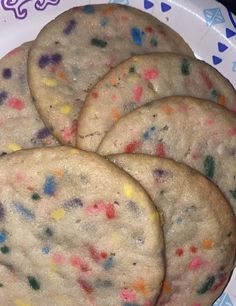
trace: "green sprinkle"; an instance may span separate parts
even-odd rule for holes
[[[207,292],[207,291],[211,289],[211,288],[215,282],[215,276],[212,276],[208,277],[206,281],[197,291],[198,294],[203,294]]]
[[[104,48],[107,46],[107,42],[106,41],[95,38],[94,37],[91,41],[91,44],[97,47]]]
[[[35,290],[39,290],[40,289],[40,285],[36,278],[32,276],[28,276],[27,278],[30,286],[31,286],[31,288]]]
[[[183,58],[181,66],[181,71],[183,75],[189,75],[190,73],[190,69],[189,71],[190,65],[190,64],[188,60],[189,59]]]
[[[47,229],[46,227],[45,234],[49,237],[53,236],[53,232],[51,228],[50,230],[49,226]]]
[[[215,162],[213,157],[209,155],[207,156],[206,157],[204,161],[204,171],[205,175],[209,178],[213,178],[215,170]]]
[[[2,248],[0,249],[3,254],[6,254],[10,252],[10,248],[6,246],[2,246],[4,247],[0,247]]]
[[[211,94],[212,97],[214,101],[217,101],[219,97],[220,94],[218,90],[216,89],[212,89]]]
[[[33,199],[31,200],[37,201],[41,199],[40,195],[37,193],[33,193],[31,198]]]
[[[151,38],[150,43],[151,46],[153,47],[157,47],[158,43],[156,39],[155,38]]]
[[[3,285],[4,284],[0,283],[0,287],[3,287]]]
[[[131,66],[129,69],[129,73],[135,73],[136,71],[135,66]]]
[[[236,187],[234,190],[230,190],[230,192],[235,200],[236,198]]]

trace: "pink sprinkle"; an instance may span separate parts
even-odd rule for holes
[[[134,98],[135,102],[139,103],[143,93],[143,87],[139,86],[138,86],[134,89]]]
[[[65,261],[65,259],[63,255],[59,254],[54,254],[52,257],[53,262],[58,265],[60,265],[64,263]]]
[[[162,143],[158,143],[156,147],[156,155],[159,157],[164,157],[165,155],[165,151],[164,144]]]
[[[72,141],[74,138],[77,132],[77,120],[74,120],[74,121],[71,126],[72,127],[70,127],[67,128],[63,131],[62,136],[65,141]]]
[[[20,48],[17,48],[9,52],[6,56],[8,57],[13,56],[17,54],[21,51],[23,50],[19,47]]]
[[[208,126],[209,124],[209,126],[214,124],[215,122],[215,121],[211,119],[207,119],[205,122]]]
[[[136,300],[136,294],[133,290],[127,289],[122,289],[120,293],[120,298],[124,301],[135,302]]]
[[[89,214],[98,214],[102,212],[106,212],[106,204],[102,202],[98,202],[94,204],[95,205],[89,206],[87,207],[86,210]]]
[[[201,70],[200,73],[203,80],[208,90],[210,90],[212,87],[212,83],[210,79],[208,73],[203,70]]]
[[[112,94],[111,98],[113,102],[114,101],[117,100],[117,95],[116,94]]]
[[[201,304],[199,303],[195,303],[191,306],[201,306]]]
[[[229,129],[227,134],[230,136],[235,136],[236,134],[236,127],[234,128]]]
[[[14,109],[21,110],[24,108],[25,108],[25,104],[22,100],[15,98],[11,98],[8,102],[8,106]]]
[[[192,259],[188,266],[190,270],[195,270],[203,266],[204,263],[200,257],[196,257]]]
[[[146,301],[144,304],[144,306],[153,306],[153,303],[150,301]]]
[[[149,80],[151,80],[157,78],[158,76],[159,75],[157,70],[155,69],[148,69],[150,70],[146,70],[144,73],[144,79]]]
[[[236,106],[232,108],[232,111],[236,113]]]
[[[182,104],[182,105],[179,106],[179,111],[183,113],[188,113],[189,109],[187,105]]]

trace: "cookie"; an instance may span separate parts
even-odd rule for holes
[[[138,154],[123,154],[111,156],[109,159],[133,176],[148,192],[164,219],[164,234],[166,249],[166,274],[163,289],[156,305],[178,305],[185,306],[194,305],[211,306],[215,300],[222,292],[228,280],[233,269],[233,261],[235,257],[236,245],[236,225],[233,212],[224,197],[216,186],[193,169],[168,159]]]
[[[127,60],[108,73],[90,92],[87,96],[79,117],[78,123],[77,146],[82,149],[89,151],[96,151],[102,139],[112,126],[120,117],[142,105],[154,100],[174,95],[189,96],[211,100],[226,107],[231,110],[236,112],[236,92],[232,86],[222,75],[209,65],[199,60],[182,56],[177,54],[165,53],[136,56]]]
[[[31,43],[26,43],[12,51],[0,60],[0,155],[18,150],[22,148],[40,147],[42,146],[57,145],[57,141],[52,136],[41,120],[34,106],[31,98],[27,81],[27,63],[28,53]]]
[[[97,155],[66,147],[56,147],[24,150],[3,156],[0,160],[0,216],[1,220],[0,235],[0,298],[3,306],[33,305],[42,306],[48,305],[61,306],[95,305],[100,306],[153,305],[161,286],[164,275],[163,240],[159,216],[154,205],[142,187],[122,170]]]
[[[32,93],[36,101],[36,105],[42,117],[48,126],[62,143],[75,145],[77,129],[77,120],[79,112],[89,89],[111,69],[119,63],[134,54],[150,53],[158,51],[171,51],[193,56],[192,52],[180,36],[155,18],[148,14],[131,7],[105,4],[106,5],[90,5],[73,8],[59,16],[45,27],[38,36],[31,49],[29,60],[29,82]]]
[[[99,147],[98,152],[103,155],[119,153],[142,153],[170,158],[188,165],[202,173],[217,184],[231,204],[236,214],[236,115],[225,108],[211,102],[189,97],[171,97],[147,104],[121,118],[107,134]]]

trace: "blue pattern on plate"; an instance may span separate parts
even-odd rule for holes
[[[222,62],[222,58],[221,58],[217,56],[213,55],[212,58],[214,66],[215,65],[217,65],[221,63]]]
[[[148,0],[144,0],[144,7],[145,9],[149,9],[153,7],[154,5],[153,1]]]
[[[212,305],[214,306],[234,306],[228,293],[223,293],[219,299]]]
[[[236,35],[236,32],[235,32],[232,30],[228,28],[226,28],[226,37],[229,38],[230,38]]]
[[[225,21],[224,17],[223,16],[220,8],[211,8],[209,9],[204,9],[203,12],[207,26],[211,26],[217,24],[224,23]]]
[[[163,13],[167,12],[167,11],[171,10],[172,7],[168,4],[164,2],[161,2],[161,9]]]
[[[218,43],[218,49],[220,53],[221,51],[221,53],[226,51],[228,48],[228,46],[223,43],[219,42]]]
[[[236,61],[234,61],[233,64],[232,71],[235,72],[236,72]]]

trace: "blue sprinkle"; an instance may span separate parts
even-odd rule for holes
[[[5,233],[2,231],[0,233],[0,243],[1,243],[5,242],[7,238]]]
[[[18,213],[22,215],[22,217],[26,218],[24,219],[29,219],[31,220],[35,218],[35,214],[33,212],[26,208],[20,203],[13,203],[13,205]]]
[[[149,127],[149,130],[144,133],[143,136],[144,140],[148,140],[151,136],[151,134],[155,131],[155,127],[153,125],[150,129]]]
[[[93,14],[95,11],[94,7],[91,5],[85,5],[83,8],[83,12],[87,14]]]
[[[144,35],[144,31],[143,33],[139,28],[136,27],[133,27],[131,30],[131,34],[134,42],[137,46],[141,46],[142,44],[142,36]]]
[[[100,22],[100,23],[102,27],[106,27],[106,26],[108,22],[107,18],[102,18]]]
[[[180,217],[179,216],[176,220],[176,224],[181,224],[182,222],[182,218]]]
[[[103,268],[108,271],[109,270],[112,268],[113,268],[114,264],[113,259],[113,257],[109,257],[103,264]]]
[[[49,248],[48,247],[44,247],[43,249],[42,247],[42,253],[44,254],[48,254],[49,252]]]
[[[141,305],[136,303],[132,303],[126,302],[125,304],[124,302],[122,306],[141,306]]]
[[[0,91],[0,105],[3,105],[4,101],[7,99],[8,95],[6,91]]]
[[[44,192],[46,195],[53,196],[55,192],[56,186],[55,178],[52,176],[48,176],[50,177],[47,177],[43,187]]]
[[[78,198],[73,198],[75,199],[68,200],[68,201],[64,203],[64,207],[66,208],[70,208],[83,207],[83,205],[82,201]]]
[[[64,28],[63,33],[66,35],[72,34],[70,33],[75,29],[76,25],[77,24],[75,20],[70,20],[68,25]]]

